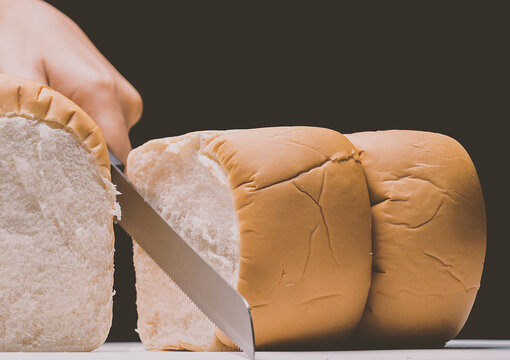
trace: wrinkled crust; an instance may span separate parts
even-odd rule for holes
[[[360,321],[365,304],[370,281],[371,259],[370,205],[364,175],[354,146],[342,135],[332,130],[307,127],[283,127],[233,131],[213,137],[203,149],[218,160],[227,173],[239,222],[241,238],[238,289],[250,304],[254,321],[255,338],[258,349],[275,348],[339,347]]]
[[[77,136],[86,149],[93,154],[100,168],[101,173],[106,179],[111,179],[109,158],[107,146],[103,135],[100,129],[90,117],[79,107],[69,99],[52,89],[44,85],[18,77],[4,74],[0,74],[0,116],[7,117],[22,117],[28,119],[38,120],[58,124]]]
[[[405,347],[440,346],[457,335],[467,319],[479,287],[485,253],[486,233],[485,212],[482,193],[474,165],[466,152],[458,142],[444,135],[425,132],[396,130],[352,134],[347,136],[359,151],[367,179],[372,207],[374,260],[373,264],[372,283],[366,310],[356,335],[356,341],[363,346]]]

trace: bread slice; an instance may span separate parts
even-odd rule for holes
[[[108,153],[103,136],[93,121],[71,101],[45,86],[15,77],[0,74],[0,341],[0,351],[90,351],[104,343],[110,327],[112,314],[113,263],[113,233],[112,216],[119,213],[115,205],[116,190],[110,181]]]
[[[358,324],[364,308],[370,281],[371,257],[370,205],[363,170],[353,146],[344,136],[331,130],[308,127],[283,127],[245,130],[196,132],[182,136],[150,141],[130,153],[127,166],[128,177],[143,195],[188,242],[248,300],[252,311],[257,349],[339,346]],[[214,325],[201,314],[147,255],[134,243],[139,335],[143,343],[151,349],[219,350],[223,348],[216,338]]]
[[[364,346],[381,347],[419,347],[440,346],[457,335],[468,317],[479,287],[484,260],[486,239],[485,209],[481,189],[475,168],[467,153],[458,142],[447,136],[428,132],[395,130],[389,131],[368,132],[346,135],[359,151],[366,176],[372,205],[374,261],[371,288],[366,310],[356,335],[357,343]]]

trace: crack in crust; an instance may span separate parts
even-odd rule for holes
[[[325,160],[327,158],[321,152],[309,145],[300,143],[300,142],[294,140],[288,139],[285,142],[289,144],[296,145],[299,147],[303,147],[317,154],[322,158]]]
[[[21,112],[21,94],[22,86],[18,86],[17,91],[17,107],[18,113]]]
[[[301,275],[301,279],[303,279],[306,272],[311,255],[311,251],[313,236],[318,227],[320,222],[318,222],[312,231],[309,238],[307,255],[303,269],[303,271]]]
[[[68,125],[76,114],[77,113],[76,111],[72,111],[67,119],[64,124],[64,126],[68,126]]]
[[[450,264],[445,261],[438,256],[426,251],[423,251],[423,254],[433,259],[441,264],[452,278],[456,280],[458,283],[462,285],[466,292],[469,291],[474,290],[479,288],[479,286],[478,285],[469,287],[467,286],[466,285],[460,276],[454,273],[453,269],[453,265]]]
[[[300,304],[303,305],[309,305],[313,303],[314,302],[322,300],[327,299],[334,297],[342,296],[344,294],[340,293],[331,293],[333,294],[328,294],[317,296],[301,302]]]
[[[436,183],[429,179],[425,178],[423,178],[413,175],[409,174],[411,175],[398,176],[394,176],[397,178],[393,179],[388,179],[379,181],[382,183],[387,182],[393,182],[400,181],[407,178],[426,182],[430,183],[432,185],[438,189],[442,191],[447,191],[445,188],[438,185]]]
[[[425,225],[426,225],[433,220],[437,215],[443,206],[445,199],[443,198],[430,218],[422,222],[417,225],[412,226],[408,223],[404,222],[398,223],[400,222],[393,222],[389,221],[390,224],[395,225],[402,225],[408,228],[409,229],[417,229]]]
[[[390,224],[395,225],[400,225],[405,226],[410,229],[417,229],[429,223],[436,217],[443,205],[445,201],[445,198],[443,198],[430,218],[417,225],[413,226],[412,226],[408,223],[404,222],[398,223],[400,222],[389,222]]]
[[[326,158],[325,160],[318,164],[308,169],[298,172],[290,178],[284,179],[265,185],[259,187],[255,184],[256,180],[255,179],[244,182],[235,187],[246,186],[251,187],[251,191],[255,191],[262,190],[284,183],[292,181],[300,176],[310,172],[318,168],[323,167],[332,162],[336,162],[337,163],[345,161],[353,160],[360,164],[359,157],[353,149],[351,154],[343,152],[333,154],[330,158]]]
[[[332,257],[337,265],[340,265],[340,262],[336,256],[333,250],[331,243],[331,239],[328,226],[325,217],[322,206],[320,204],[313,196],[303,189],[302,189],[297,185],[293,182],[292,183],[296,189],[302,193],[308,196],[317,206],[321,215],[321,218],[325,228],[328,241],[328,247],[331,253]],[[317,227],[312,231],[311,237],[317,228]]]

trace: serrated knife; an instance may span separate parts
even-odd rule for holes
[[[122,215],[118,223],[180,288],[205,315],[237,345],[249,358],[254,359],[255,349],[253,327],[249,305],[240,293],[235,289],[219,274],[173,230],[170,226],[143,198],[129,181],[123,172],[123,163],[110,151],[110,157],[112,181],[121,194],[117,196],[117,200],[121,207]]]

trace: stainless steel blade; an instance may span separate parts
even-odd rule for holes
[[[247,301],[219,274],[172,229],[169,225],[143,198],[130,183],[120,168],[123,164],[110,152],[112,175],[112,180],[121,194],[116,197],[121,207],[122,215],[118,222],[123,228],[170,277],[212,322],[230,338],[248,357],[254,359],[255,353],[253,328],[250,310]]]

